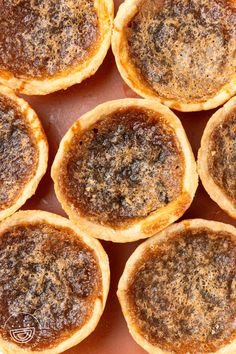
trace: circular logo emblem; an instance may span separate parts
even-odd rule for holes
[[[15,342],[19,344],[26,344],[31,342],[32,344],[36,341],[37,337],[37,331],[39,328],[39,323],[37,319],[37,318],[30,314],[26,313],[18,313],[15,315],[13,315],[9,317],[5,323],[4,328],[5,335],[9,338],[9,337]]]

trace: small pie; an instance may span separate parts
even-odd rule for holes
[[[135,341],[149,353],[154,354],[214,354],[235,354],[236,348],[236,230],[233,226],[217,222],[199,219],[183,221],[172,225],[152,238],[140,245],[130,257],[120,280],[117,293],[129,330]]]
[[[93,75],[101,64],[108,50],[110,43],[113,18],[113,0],[9,0],[0,2],[1,6],[0,19],[0,83],[10,87],[22,93],[30,95],[44,95],[61,89],[65,89]]]
[[[48,154],[48,147],[47,140],[40,122],[36,114],[23,99],[18,98],[11,89],[0,86],[0,220],[12,214],[24,204],[26,200],[34,194],[39,183],[47,168]]]
[[[201,180],[205,189],[212,199],[224,210],[232,217],[236,219],[236,96],[229,101],[211,117],[206,126],[201,142],[201,147],[198,154],[198,169]]]
[[[52,168],[52,177],[54,181],[56,194],[64,209],[74,223],[94,237],[117,242],[127,242],[151,236],[179,218],[190,205],[196,190],[198,181],[195,160],[184,130],[178,118],[166,107],[153,100],[131,99],[124,99],[104,103],[80,118],[69,130],[62,140]]]
[[[33,353],[52,354],[60,353],[77,344],[89,335],[95,328],[103,312],[109,288],[109,265],[108,258],[100,243],[96,240],[79,231],[69,220],[57,215],[37,210],[38,211],[20,211],[4,221],[0,225],[0,350],[5,354],[29,354]]]
[[[117,65],[121,75],[125,81],[136,93],[146,98],[155,98],[160,102],[174,109],[182,111],[197,111],[211,109],[221,105],[236,93],[236,0],[126,0],[121,5],[114,22],[112,45]]]

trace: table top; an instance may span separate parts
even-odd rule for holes
[[[118,72],[112,52],[110,49],[105,59],[96,74],[82,83],[74,86],[64,91],[60,91],[46,96],[23,96],[37,112],[43,124],[49,143],[50,154],[48,171],[40,183],[35,195],[24,205],[23,209],[40,209],[66,216],[55,196],[52,179],[50,177],[50,169],[61,139],[72,124],[83,114],[103,102],[114,99],[138,97],[123,81]],[[127,260],[140,242],[135,242],[127,244],[114,244],[110,242],[102,242],[110,260],[111,274],[111,285],[107,303],[104,313],[96,329],[90,336],[77,346],[65,352],[67,354],[142,354],[146,353],[134,341],[129,333],[116,296],[117,285]],[[200,183],[193,203],[181,219],[200,218],[225,222],[236,226],[236,222],[218,207],[207,194]],[[211,110],[206,112],[188,113],[174,112],[181,120],[196,156],[204,128],[208,120],[215,111]],[[115,12],[122,0],[115,0]]]

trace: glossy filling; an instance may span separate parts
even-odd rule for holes
[[[5,209],[13,205],[19,197],[24,187],[35,174],[35,169],[38,163],[38,156],[39,154],[35,139],[29,126],[24,117],[14,102],[4,96],[0,95],[0,211]]]
[[[134,107],[117,110],[96,123],[88,130],[81,134],[76,134],[72,140],[63,161],[60,176],[60,184],[64,194],[69,201],[80,213],[96,221],[118,227],[122,222],[130,222],[137,218],[145,217],[154,211],[167,205],[181,194],[183,173],[182,158],[182,151],[180,151],[179,144],[172,129],[158,113]]]
[[[137,70],[141,80],[151,89],[163,98],[178,100],[184,103],[195,102],[200,102],[212,97],[227,83],[232,79],[236,69],[235,43],[236,39],[236,12],[232,1],[228,0],[149,0],[141,2],[138,12],[128,24],[125,34],[130,58]]]
[[[226,194],[231,200],[236,208],[236,110],[233,110],[226,118],[222,124],[213,130],[210,138],[209,149],[209,167],[210,173],[213,178],[215,182],[219,187],[223,189]]]
[[[93,251],[81,241],[77,237],[71,229],[45,224],[24,225],[12,227],[1,235],[0,241],[0,333],[7,341],[12,341],[11,329],[35,327],[35,334],[30,341],[18,345],[36,350],[41,350],[53,347],[61,341],[66,339],[86,324],[92,313],[95,300],[102,297],[101,271],[98,265],[98,261]]]
[[[140,333],[153,345],[176,354],[193,354],[214,352],[235,338],[236,334],[236,244],[231,235],[225,232],[215,233],[209,230],[201,228],[187,231],[173,237],[167,242],[160,243],[156,248],[151,248],[146,251],[143,259],[138,263],[134,274],[130,278],[132,282],[127,292],[132,320]]]
[[[40,78],[53,76],[70,67],[84,61],[88,56],[96,43],[98,39],[98,21],[93,0],[20,0],[0,1],[1,6],[0,19],[0,70],[9,71],[17,77],[36,78]]]

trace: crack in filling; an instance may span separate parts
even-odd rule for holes
[[[212,133],[210,138],[209,151],[209,157],[208,157],[210,173],[214,180],[217,185],[224,190],[224,191],[231,200],[235,208],[236,206],[236,141],[236,109],[234,109],[224,121],[224,122],[214,129]]]
[[[0,211],[5,209],[13,205],[20,195],[25,185],[27,184],[34,174],[38,161],[38,154],[39,154],[35,139],[24,117],[14,102],[4,96],[0,95]]]
[[[125,33],[129,56],[141,79],[154,91],[163,98],[177,100],[185,103],[200,102],[212,97],[226,84],[232,79],[236,69],[236,12],[233,3],[229,0],[164,0],[160,1],[149,0],[142,1],[138,12],[129,23]]]
[[[87,59],[98,40],[98,21],[93,0],[0,0],[1,11],[0,14],[0,70],[9,71],[17,77],[36,78],[41,78],[53,76]]]
[[[146,251],[144,257],[138,263],[134,273],[131,277],[132,281],[127,292],[130,310],[133,320],[139,331],[149,342],[165,350],[180,354],[193,354],[214,352],[236,338],[236,247],[235,242],[230,234],[225,232],[216,233],[207,229],[203,228],[186,231],[174,236],[168,241]]]
[[[101,286],[101,273],[95,253],[77,237],[71,229],[45,224],[37,224],[31,225],[27,224],[12,227],[1,235],[0,241],[0,335],[7,340],[12,342],[12,338],[8,330],[10,325],[14,328],[25,328],[29,326],[35,328],[35,335],[29,343],[22,343],[22,347],[40,350],[53,347],[61,341],[65,340],[87,323],[92,314],[95,300],[102,297]]]
[[[179,196],[182,190],[183,168],[183,156],[173,130],[166,123],[164,119],[156,112],[133,107],[118,110],[99,121],[84,133],[75,135],[63,160],[59,178],[63,193],[69,201],[80,213],[95,221],[117,227],[125,222],[132,222],[136,219],[144,217],[156,210],[165,206]]]

